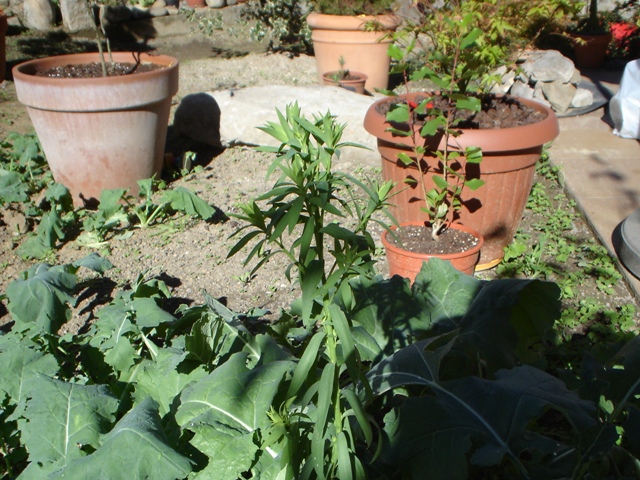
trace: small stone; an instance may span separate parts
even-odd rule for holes
[[[49,0],[25,0],[23,7],[25,22],[25,24],[28,28],[36,30],[45,31],[52,29],[54,15],[52,6]]]
[[[594,100],[593,93],[589,90],[582,88],[577,88],[576,92],[571,102],[571,108],[579,108],[586,107],[592,105]]]
[[[206,0],[206,3],[208,7],[213,8],[221,8],[225,6],[226,5],[226,1],[224,0]]]
[[[156,0],[151,7],[154,8],[163,8],[167,6],[167,4],[165,0]]]
[[[577,88],[573,85],[569,83],[563,83],[559,81],[552,82],[546,82],[542,83],[542,91],[554,110],[560,113],[566,112],[570,106],[575,95]]]
[[[528,85],[523,83],[519,81],[516,81],[511,88],[510,93],[513,97],[514,96],[527,99],[534,99],[534,89]]]

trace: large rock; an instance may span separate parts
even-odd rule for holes
[[[87,6],[86,0],[60,0],[60,8],[64,27],[71,32],[77,32],[89,30],[95,28],[94,21],[92,17],[92,11]]]
[[[31,29],[45,31],[52,29],[53,21],[54,17],[52,3],[48,0],[25,0],[23,6],[25,26]]]
[[[577,90],[576,86],[570,83],[563,83],[559,81],[555,81],[553,82],[541,82],[542,90],[546,99],[548,100],[554,110],[559,113],[563,113],[567,111],[571,104]]]
[[[534,55],[522,65],[522,69],[535,81],[548,82],[559,81],[563,83],[569,83],[572,79],[574,75],[575,67],[571,60],[563,56],[560,52],[553,50],[538,52]]]
[[[380,159],[376,149],[376,139],[364,130],[363,121],[366,111],[376,98],[352,93],[339,87],[317,86],[260,86],[236,90],[226,90],[188,95],[183,98],[175,113],[173,125],[175,132],[199,142],[218,147],[268,145],[276,146],[280,144],[273,138],[257,128],[271,121],[277,121],[276,107],[283,112],[287,104],[298,102],[304,115],[311,119],[314,114],[323,114],[329,111],[336,116],[338,123],[347,123],[342,140],[367,146],[370,150],[350,148],[344,152],[344,157],[354,161],[375,165],[379,165]]]

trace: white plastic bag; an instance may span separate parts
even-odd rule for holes
[[[614,124],[614,128],[613,133],[624,138],[631,138],[640,139],[640,60],[635,60],[627,63],[624,71],[618,92],[614,95],[610,101],[609,111]]]

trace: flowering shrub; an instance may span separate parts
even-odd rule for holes
[[[638,58],[640,55],[640,29],[638,26],[628,22],[615,22],[611,24],[611,30],[613,37],[609,54],[611,57],[622,58]]]

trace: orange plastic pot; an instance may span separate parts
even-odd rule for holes
[[[137,181],[159,175],[162,169],[165,143],[172,96],[178,91],[178,60],[170,56],[141,54],[141,62],[151,62],[164,67],[158,70],[129,75],[95,78],[53,78],[34,75],[39,71],[62,65],[89,63],[99,61],[98,54],[88,53],[44,58],[25,62],[14,67],[13,74],[18,99],[25,104],[55,179],[69,189],[77,206],[82,206],[86,200],[99,198],[103,189],[127,188],[134,196],[138,191]],[[132,53],[119,52],[113,54],[115,62],[135,62]]]
[[[473,275],[480,257],[480,253],[484,243],[482,235],[475,230],[463,225],[455,224],[448,227],[469,233],[479,240],[476,246],[463,252],[442,255],[436,254],[427,254],[412,252],[403,249],[390,243],[387,237],[390,234],[386,231],[383,232],[381,239],[386,251],[387,260],[389,265],[389,276],[398,275],[407,278],[413,283],[422,266],[423,263],[434,257],[449,261],[456,270],[468,275]],[[423,225],[423,222],[409,222],[400,224],[401,226],[410,225]],[[390,228],[393,230],[397,227],[393,226]]]
[[[463,205],[457,220],[464,225],[478,231],[484,238],[484,245],[477,270],[483,270],[497,265],[503,257],[504,247],[511,242],[519,225],[533,182],[535,164],[540,157],[544,145],[555,138],[559,132],[558,121],[552,109],[532,100],[518,99],[522,103],[532,107],[544,114],[544,119],[538,123],[512,128],[484,130],[462,130],[450,148],[463,150],[469,146],[481,147],[484,160],[478,165],[467,165],[467,178],[480,178],[486,183],[476,191],[464,190],[461,198]],[[378,149],[382,158],[382,174],[384,179],[394,181],[396,185],[392,193],[396,194],[391,200],[394,205],[390,210],[400,224],[428,220],[428,215],[420,210],[425,201],[416,182],[407,185],[406,179],[415,179],[422,173],[428,190],[434,187],[433,175],[442,175],[442,166],[435,156],[435,150],[444,148],[444,139],[437,139],[433,145],[425,145],[432,151],[420,173],[414,164],[407,166],[397,158],[400,152],[413,156],[410,137],[395,135],[387,131],[389,126],[384,115],[377,110],[380,103],[395,101],[391,98],[375,101],[366,113],[363,127],[377,138]],[[413,93],[408,98],[413,98],[420,93]]]
[[[366,74],[368,78],[365,87],[369,92],[377,88],[386,89],[388,85],[390,58],[387,54],[387,49],[391,39],[384,38],[387,33],[396,29],[400,22],[396,16],[390,15],[368,16],[351,16],[329,15],[312,12],[307,16],[307,22],[311,30],[319,83],[323,84],[322,73],[336,71],[341,68],[340,59],[344,59],[344,68]],[[372,24],[378,25],[377,31],[365,31],[365,27]]]

